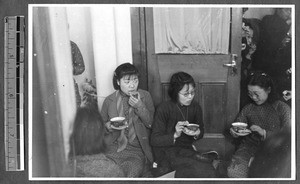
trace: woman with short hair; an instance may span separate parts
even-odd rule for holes
[[[204,128],[202,110],[199,103],[194,100],[196,92],[194,79],[187,73],[183,72],[179,72],[172,75],[168,92],[171,100],[163,102],[159,105],[155,114],[151,139],[151,143],[153,147],[155,155],[155,161],[158,163],[157,176],[176,169],[175,177],[184,178],[200,178],[215,177],[214,170],[210,163],[205,163],[193,148],[193,143],[203,137],[204,132]],[[188,127],[191,124],[195,124],[199,127],[194,131],[190,131]]]
[[[124,63],[117,67],[114,73],[113,80],[113,84],[116,91],[107,97],[105,99],[101,110],[101,114],[104,121],[107,132],[106,133],[106,138],[109,148],[109,152],[107,156],[115,161],[124,171],[126,177],[150,177],[144,173],[146,173],[153,161],[152,150],[149,143],[150,130],[152,126],[154,110],[154,107],[150,93],[144,90],[138,88],[139,80],[139,73],[135,66],[129,63]],[[117,128],[112,125],[111,119],[115,117],[121,117],[125,118],[125,122],[127,122],[128,126],[122,126],[121,128]]]
[[[245,106],[238,114],[235,120],[237,122],[242,122],[247,124],[251,134],[242,134],[235,131],[232,127],[230,130],[231,135],[235,138],[242,138],[241,143],[232,157],[227,172],[228,177],[237,178],[244,178],[248,177],[249,167],[251,160],[259,149],[260,145],[265,141],[265,139],[285,128],[290,130],[291,122],[291,114],[290,107],[285,103],[279,100],[275,89],[273,80],[268,74],[261,71],[255,71],[249,75],[247,82],[248,95],[253,102]]]

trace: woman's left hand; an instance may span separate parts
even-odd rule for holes
[[[265,132],[266,131],[259,126],[257,125],[252,125],[250,128],[251,132],[252,131],[258,132],[261,136],[264,136]]]
[[[129,105],[135,108],[138,108],[142,106],[143,104],[143,103],[140,98],[140,94],[138,92],[136,93],[133,95],[134,94],[130,94],[130,97],[128,103],[129,101]],[[133,96],[136,95],[137,97],[137,98]]]

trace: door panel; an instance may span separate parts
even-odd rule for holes
[[[195,98],[199,103],[203,110],[205,129],[205,133],[204,138],[197,143],[199,149],[202,151],[214,149],[224,154],[228,152],[229,148],[225,140],[223,133],[233,121],[239,109],[240,75],[241,32],[242,18],[242,12],[241,8],[232,8],[231,13],[232,15],[229,54],[189,54],[185,55],[181,54],[155,54],[154,42],[153,13],[152,8],[144,8],[144,17],[139,17],[139,22],[144,21],[145,27],[139,30],[144,30],[145,34],[146,56],[148,90],[151,94],[155,105],[157,105],[161,102],[169,99],[167,92],[171,75],[176,72],[180,71],[184,71],[192,75],[196,83],[196,93]],[[237,54],[236,65],[236,75],[232,75],[232,68],[223,66],[232,62],[232,54]]]

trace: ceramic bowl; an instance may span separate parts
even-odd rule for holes
[[[111,119],[110,120],[111,124],[115,127],[119,127],[124,125],[125,121],[125,117],[115,117]]]
[[[231,124],[233,125],[232,126],[235,131],[242,130],[246,129],[248,125],[247,123],[239,122],[235,122]]]
[[[199,127],[199,125],[197,124],[189,124],[185,126],[187,127],[186,128],[190,129],[188,130],[196,131]]]

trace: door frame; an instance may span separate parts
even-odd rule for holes
[[[155,53],[153,50],[147,50],[147,44],[154,45],[154,40],[148,38],[153,35],[147,35],[146,21],[153,21],[153,11],[149,10],[144,7],[135,7],[131,9],[132,39],[133,63],[140,72],[140,88],[147,90],[151,93],[155,107],[162,101],[163,96],[159,94],[163,92],[163,87],[161,83],[157,58],[158,56],[155,54],[150,55],[146,52]],[[238,83],[240,87],[240,81],[241,75],[240,73],[235,76],[232,76],[232,69],[227,69],[227,80],[226,89],[228,93],[226,98],[225,109],[224,128],[221,133],[205,133],[203,139],[194,143],[197,151],[204,152],[213,149],[217,150],[224,159],[229,159],[235,149],[228,135],[229,129],[236,116],[239,111],[240,99],[240,88],[234,89]],[[231,8],[231,24],[229,53],[233,53],[237,55],[236,63],[238,68],[237,71],[240,72],[241,64],[241,42],[242,38],[241,34],[242,18],[242,8]],[[236,100],[231,100],[231,99],[239,98]],[[150,41],[148,44],[146,40]],[[232,92],[236,90],[239,92]],[[152,85],[151,89],[148,88]]]
[[[241,54],[242,34],[241,36],[242,28],[242,9],[241,7],[239,8],[231,8],[231,27],[230,45],[231,45],[230,49],[230,53],[235,54],[237,54],[237,58],[236,62],[238,70],[238,72],[241,72],[241,65],[242,59]],[[237,83],[240,84],[241,78],[241,73],[236,76],[232,76],[230,70],[228,70],[228,80],[227,84],[228,92],[226,103],[227,101],[227,109],[231,109],[231,112],[239,112],[240,108],[240,88],[238,88],[238,95],[235,93],[230,91]],[[229,128],[234,120],[236,116],[236,114],[232,113],[227,113],[227,117],[225,129]],[[235,99],[233,98],[238,98],[238,100],[234,101],[229,99]],[[238,35],[233,37],[232,35]]]
[[[147,55],[146,28],[146,12],[145,7],[132,7],[131,10],[132,39],[133,61],[133,64],[137,67],[140,72],[140,88],[147,90],[149,90],[149,82],[160,82],[153,78],[148,78],[148,67],[150,67],[150,70],[156,70],[158,69],[156,65],[149,66]],[[235,7],[231,9],[231,15],[233,14],[236,16],[231,16],[231,26],[230,45],[229,52],[232,53],[237,54],[237,58],[236,62],[239,69],[241,66],[241,48],[241,44],[242,35],[241,37],[242,15],[242,7]],[[229,94],[227,96],[226,103],[227,101],[226,109],[229,109],[233,112],[238,112],[240,108],[239,103],[240,105],[240,87],[237,94],[229,91],[238,83],[240,85],[240,74],[236,76],[232,76],[230,70],[228,70],[228,79],[227,86]],[[229,127],[234,120],[236,113],[227,113],[225,129]],[[160,93],[162,89],[158,85],[158,89],[152,90]],[[161,101],[161,99],[156,99],[155,94],[153,97],[154,102],[157,101]],[[233,98],[238,98],[238,100],[232,101]],[[233,37],[232,35],[239,35]],[[154,55],[150,57],[155,57]]]
[[[131,23],[132,43],[132,47],[133,65],[136,66],[140,74],[139,81],[139,88],[146,90],[148,90],[148,71],[147,66],[148,68],[147,61],[146,37],[145,12],[145,8],[143,7],[131,7],[130,11],[131,13]]]

